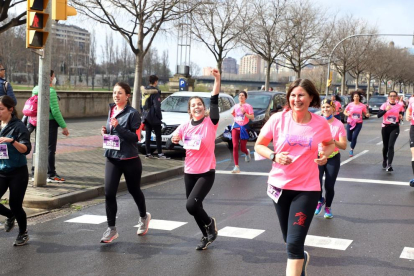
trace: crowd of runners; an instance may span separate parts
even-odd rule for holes
[[[360,102],[362,95],[358,90],[351,93],[353,101],[344,108],[344,114],[348,117],[346,126],[340,121],[339,112],[343,109],[336,96],[322,101],[312,81],[305,79],[298,79],[291,83],[286,95],[287,105],[284,110],[271,116],[261,130],[254,148],[257,154],[272,161],[272,166],[267,183],[267,195],[272,199],[286,246],[288,255],[286,275],[306,275],[306,268],[310,259],[309,253],[304,250],[304,242],[313,217],[321,213],[324,206],[324,218],[333,219],[332,205],[335,193],[334,189],[340,166],[341,150],[346,150],[349,141],[350,145],[349,157],[353,155],[363,123],[363,114],[369,118],[369,113],[365,105]],[[147,234],[152,215],[146,209],[145,197],[140,187],[142,168],[137,145],[142,115],[130,105],[131,89],[126,83],[118,82],[113,88],[113,102],[109,106],[107,124],[101,128],[105,151],[105,204],[108,228],[104,232],[100,242],[109,244],[119,237],[116,227],[117,204],[116,195],[121,176],[124,175],[127,187],[135,202],[139,213],[137,234],[141,236]],[[196,250],[205,250],[217,237],[216,219],[205,212],[203,201],[214,185],[216,162],[214,150],[216,134],[220,117],[218,105],[220,86],[220,72],[213,68],[212,73],[215,80],[208,111],[202,97],[193,96],[188,101],[189,120],[181,124],[173,134],[171,142],[177,144],[181,141],[186,152],[184,180],[187,211],[194,219],[203,235]],[[10,232],[18,221],[19,233],[14,245],[19,246],[28,243],[27,220],[22,204],[28,182],[28,173],[26,156],[31,150],[30,136],[26,127],[18,118],[15,101],[7,94],[0,97],[0,119],[1,123],[0,142],[0,197],[10,190],[9,209],[0,203],[0,215],[6,216],[5,231]],[[379,108],[378,117],[382,117],[383,167],[388,172],[393,172],[394,146],[399,134],[399,125],[403,119],[405,107],[395,91],[390,91],[386,102]],[[234,120],[232,131],[234,168],[231,173],[240,173],[239,160],[239,144],[247,162],[251,161],[251,153],[247,146],[248,135],[246,129],[248,122],[254,119],[253,107],[246,102],[249,93],[242,91],[232,113]],[[412,96],[404,119],[411,122],[410,141],[413,175],[414,171],[414,101]],[[322,116],[309,112],[308,107],[321,108]],[[409,184],[414,187],[414,178]]]

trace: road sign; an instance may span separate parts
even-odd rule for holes
[[[179,91],[187,91],[188,89],[188,84],[186,80],[187,79],[181,78],[179,80]]]

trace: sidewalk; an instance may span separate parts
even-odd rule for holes
[[[76,119],[67,121],[68,127],[70,134],[68,138],[59,133],[56,157],[56,169],[58,174],[67,180],[63,184],[53,183],[49,183],[43,187],[33,187],[32,177],[29,178],[29,184],[23,204],[27,208],[49,209],[58,208],[64,205],[87,200],[104,195],[104,179],[105,157],[103,156],[104,150],[102,147],[102,136],[96,135],[99,131],[103,122],[105,122],[106,118],[90,118],[86,119]],[[178,175],[183,174],[183,161],[179,160],[169,160],[145,159],[143,155],[140,155],[143,167],[141,185],[143,186],[150,183],[158,181]],[[28,161],[29,175],[32,164],[32,154],[28,155]],[[126,190],[126,185],[122,177],[119,190]],[[3,199],[8,199],[8,191],[3,197]]]

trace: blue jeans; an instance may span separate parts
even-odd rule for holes
[[[355,127],[351,131],[350,128],[351,127],[348,123],[346,128],[347,132],[347,140],[352,143],[351,144],[350,146],[352,150],[355,148],[357,141],[358,136],[360,131],[362,127],[362,123],[357,123]]]

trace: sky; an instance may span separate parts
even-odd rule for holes
[[[356,18],[361,18],[367,21],[370,25],[378,27],[379,33],[406,34],[414,34],[414,1],[410,0],[308,0],[315,4],[328,9],[328,14],[335,15],[336,13],[338,18],[351,14]],[[153,44],[160,53],[165,50],[169,51],[170,63],[170,67],[174,73],[177,62],[177,40],[176,36],[167,35],[158,35]],[[193,42],[191,46],[191,53],[190,60],[198,64],[201,69],[208,66],[215,67],[216,63],[213,55],[202,43]],[[90,31],[94,29],[97,34],[98,50],[98,55],[101,56],[101,47],[104,45],[105,39],[106,28],[94,22],[90,22],[78,16],[73,17],[69,17],[66,23],[69,24],[77,25]],[[413,37],[383,37],[387,41],[394,41],[396,46],[401,47],[412,47]],[[238,49],[230,52],[228,56],[235,58],[240,62],[240,58],[249,51],[245,49]],[[121,44],[122,38],[114,32],[114,40]]]

